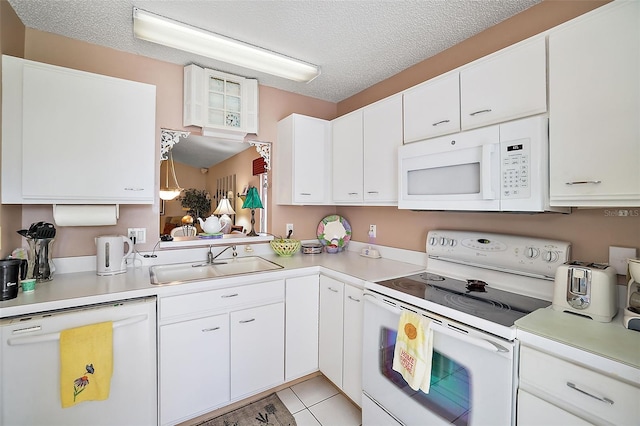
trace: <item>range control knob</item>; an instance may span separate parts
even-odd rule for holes
[[[553,263],[559,260],[559,255],[557,251],[545,251],[543,254],[543,258],[544,262]]]
[[[440,244],[443,245],[447,245],[448,241],[448,239],[443,237],[443,238],[440,239]]]
[[[540,252],[538,248],[532,247],[527,247],[525,250],[525,257],[532,259],[537,258]]]
[[[452,247],[454,247],[457,243],[455,239],[450,239],[449,241],[449,245]]]
[[[429,245],[433,246],[436,245],[437,245],[437,241],[438,241],[436,237],[430,237],[429,241]]]

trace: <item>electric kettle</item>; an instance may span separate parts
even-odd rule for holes
[[[97,275],[114,275],[126,272],[126,259],[132,254],[134,243],[127,237],[120,235],[107,235],[101,236],[95,238],[97,249]],[[124,248],[126,242],[128,245],[128,250],[125,254]]]

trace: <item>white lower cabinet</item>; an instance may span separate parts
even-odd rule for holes
[[[362,290],[327,276],[320,275],[320,286],[319,367],[321,372],[357,404],[361,405],[362,389],[361,383],[362,377],[361,367],[362,345],[362,317],[363,311]]]
[[[160,424],[165,425],[176,424],[206,413],[238,400],[284,383],[284,292],[285,288],[284,279],[264,282],[252,282],[239,286],[159,298],[159,388]]]
[[[567,346],[561,355],[522,344],[520,354],[519,382],[517,416],[519,425],[567,425],[571,424],[626,425],[636,424],[640,416],[640,388],[628,382],[634,377],[619,377],[592,367],[579,361],[590,354]]]
[[[246,396],[259,390],[264,390],[282,383],[284,378],[284,302],[232,312],[230,316],[231,330],[231,399]]]
[[[361,407],[362,391],[362,347],[363,313],[363,290],[349,285],[345,285],[344,292],[344,306],[343,349],[344,353],[343,358],[343,392]]]
[[[224,314],[176,323],[160,327],[160,344],[159,365],[161,374],[160,387],[160,418],[162,424],[171,424],[189,417],[191,414],[205,412],[229,400],[230,396],[229,389],[229,315]]]
[[[285,381],[290,381],[318,370],[318,348],[319,288],[319,274],[286,279],[285,336]]]
[[[518,426],[538,426],[542,425],[549,426],[586,426],[592,424],[552,404],[525,391],[521,390],[518,393],[518,407],[517,422]]]

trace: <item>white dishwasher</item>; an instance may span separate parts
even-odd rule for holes
[[[5,426],[24,425],[157,425],[156,356],[156,297],[147,297],[47,312],[26,316],[0,319],[1,344],[0,353],[0,424]],[[88,401],[63,409],[61,405],[60,388],[60,361],[59,338],[62,330],[113,320],[113,372],[108,399],[100,401]]]

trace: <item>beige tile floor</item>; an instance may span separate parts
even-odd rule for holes
[[[277,392],[278,396],[293,415],[298,426],[358,426],[362,424],[361,410],[335,388],[333,384],[323,376],[318,376]]]

